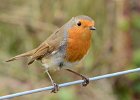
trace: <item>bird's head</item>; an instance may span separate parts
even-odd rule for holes
[[[70,20],[69,25],[71,25],[71,27],[69,29],[69,34],[70,32],[69,37],[82,39],[83,40],[90,40],[91,38],[91,34],[93,30],[96,30],[95,25],[95,23],[92,18],[89,17],[84,15],[82,15],[74,17]]]
[[[84,15],[79,15],[81,16],[77,16],[73,19],[75,19],[75,26],[78,28],[89,30],[92,30],[90,31],[95,30],[96,30],[95,25],[95,23],[92,18],[89,17]]]

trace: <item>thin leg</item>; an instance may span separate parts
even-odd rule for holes
[[[87,86],[89,83],[89,79],[82,75],[76,72],[69,69],[66,69],[66,70],[75,74],[76,75],[80,76],[84,81],[82,84],[82,86]]]
[[[52,84],[54,87],[54,89],[50,92],[57,93],[55,92],[59,91],[59,87],[53,80],[48,70],[46,70],[47,74],[48,74],[49,78],[50,79]]]

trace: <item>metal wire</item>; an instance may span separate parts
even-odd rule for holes
[[[2,96],[0,96],[0,100],[14,98],[14,97],[26,95],[35,93],[44,91],[49,90],[51,90],[55,87],[51,86],[48,86],[50,87],[45,87],[32,90],[21,92],[13,94]],[[93,77],[88,79],[91,81],[93,81],[102,79],[109,78],[116,76],[118,76],[130,73],[139,72],[140,70],[140,68],[135,68],[137,69],[133,69],[119,72],[109,74]],[[81,80],[76,80],[78,81],[69,82],[61,84],[59,84],[59,87],[64,87],[73,85],[82,83],[83,82],[85,81]]]

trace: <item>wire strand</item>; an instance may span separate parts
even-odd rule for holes
[[[49,87],[45,87],[32,90],[21,92],[13,94],[2,96],[0,96],[0,100],[13,98],[16,97],[26,95],[35,93],[44,91],[49,90],[51,90],[55,87],[51,86],[47,86]],[[93,81],[102,79],[109,78],[122,75],[136,72],[140,72],[140,68],[135,68],[137,69],[133,69],[119,72],[108,74],[103,75],[89,78],[90,81]],[[59,87],[64,87],[73,85],[82,83],[83,82],[85,81],[83,80],[76,80],[78,81],[69,82],[61,84],[59,84]]]

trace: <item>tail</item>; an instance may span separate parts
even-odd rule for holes
[[[12,61],[25,57],[29,57],[33,55],[36,49],[34,49],[30,51],[24,53],[11,58],[5,61],[8,62]]]

